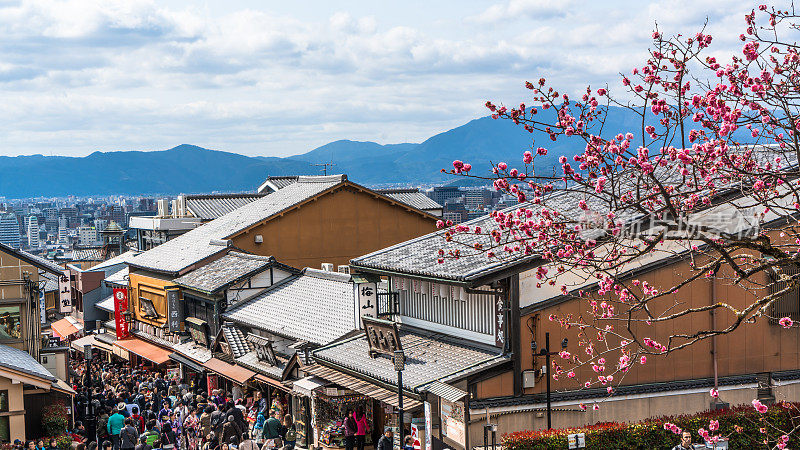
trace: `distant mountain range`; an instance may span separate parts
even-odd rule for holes
[[[135,194],[165,194],[252,191],[269,175],[299,175],[321,174],[321,167],[311,165],[330,161],[335,164],[328,173],[344,173],[355,182],[371,186],[385,186],[391,184],[423,184],[453,182],[455,177],[440,173],[440,169],[449,169],[453,160],[458,159],[471,163],[475,173],[486,173],[490,162],[505,161],[512,165],[521,165],[522,153],[531,147],[532,139],[549,149],[548,156],[538,162],[537,171],[550,171],[560,155],[573,155],[581,150],[580,140],[563,138],[553,143],[545,133],[526,133],[523,128],[508,121],[483,117],[434,136],[419,144],[411,143],[383,145],[372,142],[342,140],[329,143],[303,154],[283,158],[273,157],[252,157],[183,144],[165,151],[147,151],[96,152],[84,157],[34,156],[0,157],[0,197],[17,198],[41,196]],[[639,117],[624,109],[612,108],[605,124],[605,130],[612,133],[634,130],[641,126]],[[552,117],[552,110],[543,112]]]

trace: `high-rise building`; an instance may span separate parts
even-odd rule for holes
[[[39,248],[40,244],[39,237],[39,233],[38,218],[35,216],[29,216],[27,220],[27,236],[28,246],[34,249]]]
[[[65,246],[69,244],[68,237],[68,218],[64,216],[60,216],[58,221],[59,223],[58,230],[58,234],[57,241],[58,245],[62,245]]]
[[[18,250],[21,246],[20,237],[20,230],[19,223],[15,214],[5,214],[0,217],[0,242]]]
[[[433,200],[441,205],[445,205],[447,202],[449,200],[461,197],[465,194],[457,187],[449,186],[443,186],[441,187],[435,187],[427,191],[426,194]]]
[[[95,227],[78,227],[77,230],[78,241],[79,245],[86,246],[93,246],[98,244],[98,236],[97,231]]]
[[[102,232],[108,225],[108,220],[106,219],[99,219],[99,218],[94,220],[94,225],[97,232]]]

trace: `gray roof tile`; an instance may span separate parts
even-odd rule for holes
[[[285,210],[345,181],[347,176],[341,175],[319,177],[300,177],[297,182],[272,194],[265,196],[201,226],[185,233],[137,256],[131,261],[132,265],[142,268],[172,273],[178,272],[202,260],[225,250],[224,242],[231,236],[249,227],[272,217]]]
[[[230,323],[224,323],[221,328],[224,338],[228,345],[234,358],[238,358],[253,350],[253,346],[246,338],[243,332],[236,326]]]
[[[174,351],[193,360],[204,363],[211,359],[213,355],[210,349],[196,344],[192,341],[188,341],[180,344],[173,345]]]
[[[209,293],[213,293],[250,275],[266,269],[275,263],[274,258],[232,251],[221,258],[198,268],[176,279],[174,283],[196,290]]]
[[[235,358],[236,363],[241,365],[251,370],[262,373],[271,377],[279,380],[282,378],[283,372],[286,366],[287,360],[281,358],[277,358],[278,365],[274,366],[262,361],[259,361],[255,351],[251,351],[239,357]]]
[[[439,381],[445,382],[508,361],[509,357],[501,353],[500,349],[481,347],[440,334],[425,331],[400,328],[400,339],[406,358],[405,368],[403,374],[403,383],[405,388],[419,392],[432,382]],[[361,333],[355,337],[334,343],[314,351],[313,356],[317,362],[323,364],[327,362],[380,381],[396,385],[397,373],[390,358],[383,356],[372,358],[369,354],[369,346],[364,334]]]
[[[194,216],[204,220],[212,220],[218,218],[254,201],[264,196],[264,194],[242,193],[236,194],[222,194],[200,195],[192,195],[186,196],[186,207]]]
[[[389,189],[385,190],[377,190],[376,192],[383,194],[397,201],[424,211],[440,210],[444,207],[433,200],[417,189],[396,189],[392,190]]]
[[[355,329],[354,318],[355,292],[349,275],[306,268],[301,275],[291,277],[276,284],[262,293],[231,308],[222,315],[226,319],[296,340],[304,340],[318,344],[325,344],[341,337]]]
[[[95,307],[96,307],[104,311],[113,313],[115,308],[114,304],[114,300],[113,296],[110,296],[96,303],[95,302]]]
[[[34,358],[26,352],[9,346],[0,344],[0,367],[4,367],[12,370],[16,370],[21,372],[51,381],[57,380],[51,373]]]

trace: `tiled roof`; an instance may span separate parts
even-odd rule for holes
[[[236,363],[256,372],[262,373],[276,379],[281,380],[283,375],[283,372],[286,366],[287,360],[281,358],[277,358],[277,365],[273,366],[265,362],[259,361],[255,351],[251,351],[239,357],[235,358]]]
[[[108,283],[111,283],[119,285],[126,286],[129,284],[129,280],[127,278],[129,274],[129,267],[126,267],[106,277],[105,281]]]
[[[259,186],[258,191],[260,193],[267,193],[274,192],[290,185],[294,183],[298,180],[298,176],[270,176]]]
[[[186,196],[186,207],[194,216],[203,220],[212,220],[220,217],[232,211],[250,203],[264,196],[263,194],[241,193],[236,194],[198,195],[192,195]]]
[[[306,268],[301,275],[291,277],[276,284],[252,298],[235,305],[222,315],[226,319],[296,340],[303,340],[317,344],[325,344],[343,336],[354,329],[355,290],[349,275]]]
[[[376,190],[376,192],[383,194],[395,200],[424,211],[440,210],[444,207],[433,200],[417,189],[389,189],[385,190]]]
[[[232,251],[221,258],[198,268],[176,279],[176,284],[207,293],[213,293],[250,275],[261,271],[272,265],[276,260],[272,257],[259,256]]]
[[[236,326],[230,323],[224,323],[221,328],[222,333],[226,342],[227,342],[232,354],[234,358],[238,358],[253,350],[252,344],[247,339],[243,332]]]
[[[300,177],[297,182],[275,193],[265,196],[227,214],[181,235],[137,256],[131,261],[132,265],[146,269],[172,273],[178,272],[195,263],[225,250],[228,238],[249,227],[268,219],[289,208],[315,196],[345,181],[347,176],[341,175],[320,177]]]
[[[73,249],[72,254],[72,261],[102,261],[104,257],[103,256],[103,247],[90,247],[88,248],[77,248]]]
[[[456,239],[449,242],[445,240],[446,229],[443,229],[351,260],[351,265],[360,268],[368,268],[412,275],[424,276],[465,282],[511,266],[536,260],[539,256],[533,255],[527,256],[519,252],[507,254],[498,249],[496,257],[490,258],[483,252],[472,250],[472,244],[479,243],[488,248],[492,246],[491,235],[459,234]],[[484,230],[493,230],[496,226],[494,219],[489,216],[484,216],[462,224],[471,227],[479,226]],[[440,248],[446,252],[458,250],[463,255],[459,258],[445,258],[443,263],[438,262],[438,252]],[[531,206],[526,204],[508,208],[506,212],[512,211],[522,206]]]
[[[0,367],[3,367],[21,372],[50,381],[54,381],[57,379],[51,373],[34,358],[26,352],[9,346],[0,344]]]
[[[57,291],[59,287],[58,286],[59,280],[58,282],[58,277],[48,272],[44,272],[46,273],[40,278],[40,282],[44,281],[43,286],[44,292],[48,292]]]
[[[196,344],[192,341],[188,341],[188,342],[177,344],[172,347],[176,352],[201,363],[205,363],[213,357],[211,350],[205,347]]]
[[[0,242],[0,249],[15,255],[20,258],[36,266],[45,271],[55,274],[62,275],[65,269],[52,261],[37,255],[35,255],[26,251],[15,249],[5,244]]]
[[[87,270],[90,271],[98,271],[103,270],[116,265],[122,264],[126,264],[132,260],[139,252],[134,250],[130,250],[100,263]]]
[[[435,381],[446,382],[507,362],[509,358],[498,349],[473,345],[444,335],[431,332],[400,328],[400,339],[406,358],[403,380],[404,388],[420,393],[429,384]],[[396,384],[397,374],[389,357],[372,358],[369,354],[369,346],[364,334],[360,333],[355,337],[337,342],[312,352],[317,363],[325,365],[326,362],[389,384]]]

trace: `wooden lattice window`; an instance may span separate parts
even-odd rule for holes
[[[795,287],[794,289],[784,294],[778,299],[772,303],[768,309],[768,313],[770,316],[770,323],[777,324],[779,319],[783,317],[789,317],[794,321],[800,320],[800,287]],[[772,294],[781,291],[786,288],[789,282],[784,280],[779,280],[785,275],[791,276],[800,274],[800,267],[792,265],[790,266],[785,266],[770,274],[770,280],[769,293]]]

